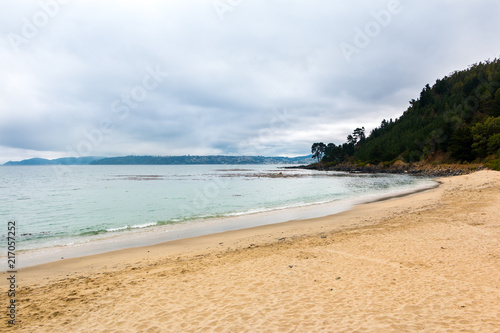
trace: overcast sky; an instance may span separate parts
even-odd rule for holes
[[[500,56],[500,2],[496,0],[390,1],[386,0],[346,1],[318,0],[231,0],[203,1],[61,0],[13,1],[1,0],[0,23],[0,163],[34,157],[55,158],[64,156],[171,155],[199,154],[296,156],[310,153],[311,144],[318,141],[341,143],[354,128],[364,126],[369,130],[380,124],[380,120],[399,117],[408,106],[408,101],[417,98],[424,85],[473,63]]]

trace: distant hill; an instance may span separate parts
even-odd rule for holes
[[[304,156],[291,158],[285,157],[242,156],[229,156],[211,155],[209,156],[132,156],[105,158],[91,163],[93,165],[180,165],[203,164],[309,164],[313,161],[311,156]]]
[[[50,160],[41,158],[33,158],[20,161],[10,161],[4,164],[6,166],[25,166],[48,165],[87,165],[94,161],[99,160],[105,157],[88,156],[90,157],[69,157],[54,159]]]
[[[332,166],[345,163],[364,164],[368,163],[373,165],[383,163],[387,165],[399,160],[403,162],[442,163],[473,162],[484,163],[494,168],[500,168],[500,58],[471,65],[468,69],[454,72],[436,81],[434,85],[427,84],[421,92],[419,98],[411,100],[408,108],[399,119],[382,120],[381,125],[365,136],[364,128],[358,128],[347,138],[347,142],[341,145],[317,143],[313,145],[316,159],[323,157],[322,162]]]
[[[16,162],[10,161],[4,164],[6,166],[26,166],[49,165],[142,165],[177,165],[200,164],[309,164],[313,162],[311,156],[304,156],[291,158],[285,157],[242,156],[127,156],[123,157],[81,157],[77,158],[73,157],[62,158],[50,160],[41,158],[34,158]]]

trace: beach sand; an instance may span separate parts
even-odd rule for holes
[[[500,332],[500,172],[480,171],[469,175],[439,179],[443,184],[437,189],[400,198],[358,206],[349,211],[323,218],[289,222],[176,241],[153,246],[124,250],[93,256],[65,260],[19,270],[17,274],[17,326],[7,326],[7,273],[2,273],[0,298],[3,310],[0,331],[37,332],[363,332]]]

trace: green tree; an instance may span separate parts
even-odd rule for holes
[[[491,136],[488,141],[488,153],[492,155],[500,155],[500,133],[498,133]]]
[[[326,145],[322,142],[318,142],[320,143],[314,143],[311,148],[311,152],[313,155],[312,157],[317,159],[319,164],[319,162],[323,157],[325,153],[326,149]]]
[[[343,162],[345,159],[345,153],[341,145],[337,146],[333,143],[329,143],[326,148],[325,157],[322,159],[327,162],[333,162],[336,164]]]
[[[450,145],[449,149],[451,157],[459,161],[467,161],[469,162],[475,160],[475,155],[472,149],[473,137],[471,132],[471,128],[467,126],[468,127],[461,127],[456,130],[452,136],[450,140]]]
[[[365,128],[363,127],[361,128],[356,128],[353,132],[353,133],[347,136],[347,143],[355,145],[358,143],[364,143],[364,142],[366,138],[365,132]]]
[[[495,93],[494,96],[493,108],[493,112],[492,114],[496,116],[500,116],[500,88],[498,88]]]
[[[496,143],[497,138],[495,135],[500,133],[500,117],[489,117],[483,122],[478,123],[472,127],[473,142],[472,147],[475,153],[481,157],[485,157],[489,154],[495,153]],[[490,137],[491,139],[491,145],[490,142]]]
[[[377,164],[381,162],[382,160],[382,151],[379,144],[376,144],[373,148],[369,154],[369,162],[372,164]]]
[[[356,142],[363,144],[365,140],[366,139],[365,132],[365,128],[363,127],[361,128],[356,128],[353,132],[352,136],[355,138]]]

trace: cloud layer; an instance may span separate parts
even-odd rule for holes
[[[78,155],[161,155],[206,154],[294,155],[308,154],[311,142],[320,141],[341,143],[352,129],[361,125],[369,129],[379,124],[381,120],[400,116],[412,98],[416,98],[424,85],[473,63],[500,55],[500,46],[494,42],[500,29],[500,3],[494,0],[464,1],[354,1],[343,3],[324,0],[301,1],[291,0],[143,1],[42,0],[38,1],[11,1],[4,4],[0,17],[0,73],[0,164],[13,159]]]

